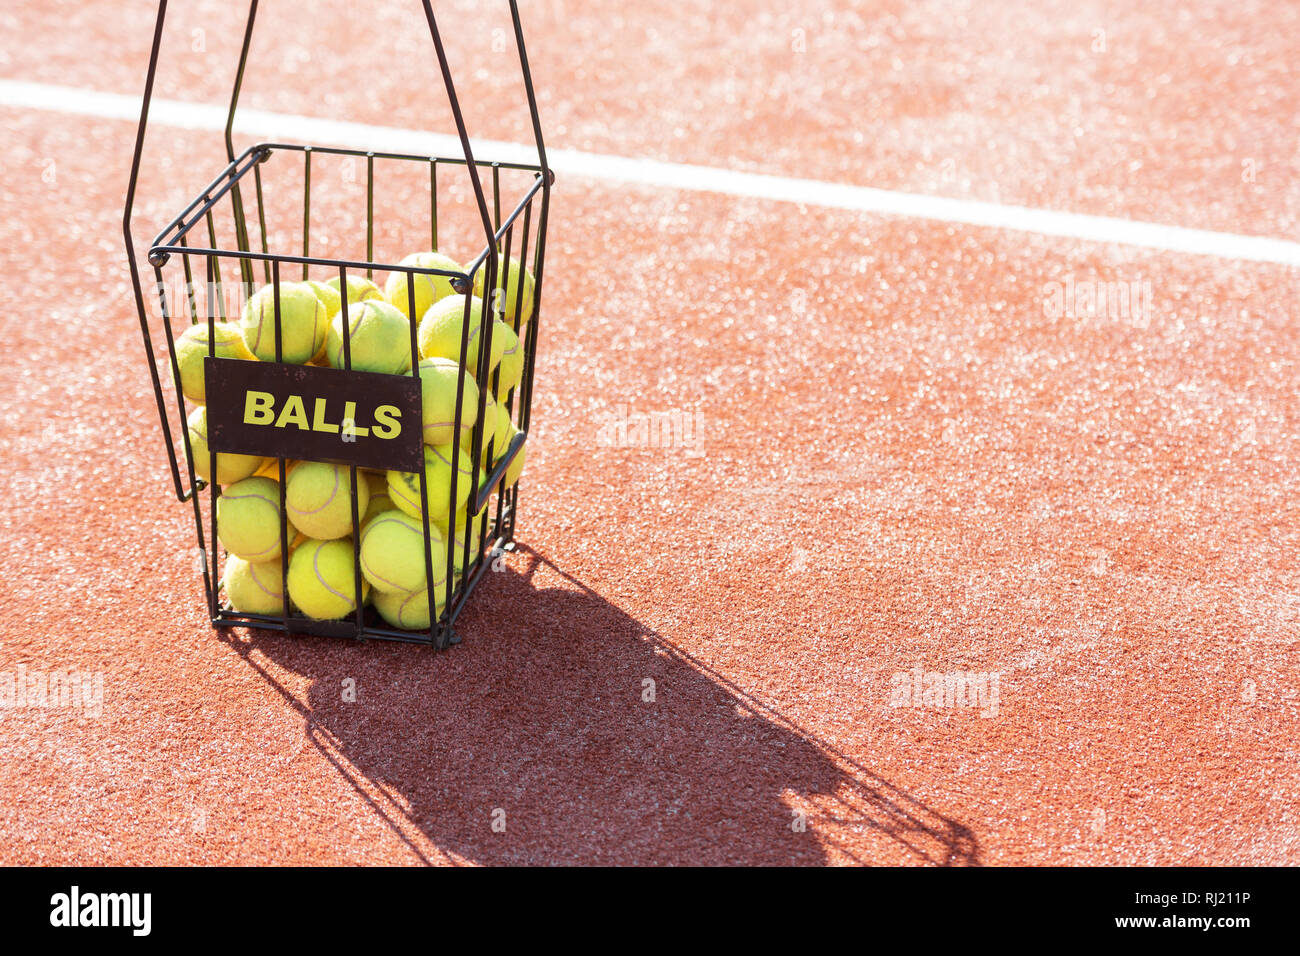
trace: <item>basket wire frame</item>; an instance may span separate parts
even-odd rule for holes
[[[178,459],[131,231],[131,220],[168,1],[160,0],[125,205],[123,231],[139,318],[176,497],[192,504],[210,620],[217,627],[250,626],[280,631],[366,639],[370,637],[445,647],[458,641],[453,625],[492,559],[513,545],[519,502],[519,483],[503,488],[505,474],[525,445],[529,425],[544,269],[549,196],[554,177],[548,165],[516,0],[509,3],[539,160],[538,165],[475,160],[430,0],[423,5],[464,156],[440,157],[289,143],[259,143],[235,155],[232,132],[259,3],[251,0],[225,131],[227,166],[161,230],[150,245],[146,259],[153,268],[184,456],[184,468]],[[464,376],[459,377],[456,396],[444,579],[434,587],[430,493],[423,467],[419,472],[429,624],[425,631],[406,631],[366,621],[360,554],[357,463],[348,461],[351,496],[354,608],[350,620],[318,621],[294,614],[288,595],[289,536],[285,493],[288,461],[279,457],[280,561],[284,584],[279,616],[237,612],[220,603],[218,516],[217,453],[209,447],[208,482],[196,475],[172,320],[208,325],[209,356],[216,356],[215,324],[239,317],[227,314],[222,260],[244,298],[259,282],[273,289],[276,362],[283,362],[280,283],[308,277],[313,266],[330,270],[340,282],[343,368],[352,369],[352,355],[347,284],[349,274],[400,273],[407,277],[407,315],[416,316],[414,276],[441,276],[467,298],[461,328],[459,364],[480,383],[476,423],[467,433],[462,427]],[[484,237],[483,250],[460,272],[376,261],[374,251],[376,161],[428,166],[430,247],[439,250],[439,170],[465,170]],[[314,256],[311,247],[313,158],[316,154],[365,159],[366,255],[364,260]],[[491,368],[493,321],[486,321],[472,349],[470,295],[481,272],[487,315],[501,319],[506,312],[523,350],[523,379],[500,400],[518,432],[499,458],[495,434],[483,442],[487,392],[498,395],[501,367]],[[302,254],[272,252],[262,171],[295,153],[302,157]],[[531,311],[523,315],[524,281],[517,279],[515,301],[499,310],[493,289],[505,294],[510,282],[498,280],[501,264],[514,257],[534,274]],[[468,450],[471,464],[460,555],[455,554],[460,452]],[[501,171],[531,175],[529,187],[503,220]],[[164,269],[176,258],[182,263],[184,302],[170,302]],[[217,212],[229,212],[236,248],[223,247],[218,237]],[[411,375],[418,379],[419,351],[415,321],[410,322]],[[195,260],[202,260],[205,314],[200,316],[195,283]],[[251,175],[254,215],[246,207],[243,188]],[[482,481],[478,466],[485,452],[493,466]],[[200,491],[209,490],[206,530]],[[489,171],[491,207],[483,180]]]

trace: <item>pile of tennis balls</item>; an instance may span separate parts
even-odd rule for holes
[[[481,389],[488,389],[479,470],[480,485],[518,433],[504,402],[521,383],[524,369],[523,339],[533,307],[534,277],[513,257],[501,262],[493,312],[491,368],[482,383],[458,364],[466,297],[455,292],[446,276],[413,276],[424,428],[424,466],[432,544],[432,581],[427,578],[419,474],[358,468],[356,492],[363,602],[372,604],[389,626],[420,631],[430,626],[428,587],[434,586],[436,614],[441,614],[446,596],[446,539],[454,534],[453,574],[461,573],[467,533],[471,563],[481,549],[481,514],[466,515],[473,476],[472,437]],[[279,616],[283,611],[282,549],[288,546],[288,594],[292,606],[313,620],[343,619],[355,613],[353,495],[349,465],[311,461],[287,461],[285,480],[286,541],[282,541],[279,460],[227,453],[216,455],[216,476],[210,473],[203,360],[211,348],[207,322],[188,328],[176,341],[175,354],[182,393],[197,406],[187,419],[190,456],[195,475],[222,488],[216,504],[218,537],[228,554],[222,579],[231,608],[244,613]],[[347,297],[351,369],[396,374],[411,373],[409,291],[406,273],[392,272],[383,289],[367,278],[348,276],[345,291],[338,279],[280,283],[280,354],[285,362],[344,368],[342,300]],[[238,323],[215,323],[211,335],[216,356],[253,361],[276,361],[275,290],[268,284],[249,298]],[[471,326],[467,361],[476,364],[479,338],[489,321],[480,269],[469,303]],[[456,261],[438,252],[419,252],[404,258],[400,264],[463,272]],[[460,447],[453,463],[456,388],[463,382]],[[506,473],[503,489],[516,484],[526,461],[524,445]],[[450,486],[453,467],[458,472],[456,501],[451,501]],[[489,388],[492,372],[501,370],[495,394]]]

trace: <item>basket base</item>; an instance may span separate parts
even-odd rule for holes
[[[240,612],[223,606],[211,620],[213,627],[223,629],[240,627],[298,635],[342,638],[363,641],[374,639],[417,644],[447,646],[460,643],[460,639],[451,628],[442,628],[448,637],[439,645],[439,629],[435,628],[432,635],[427,631],[405,631],[392,629],[372,608],[367,608],[363,615],[363,627],[359,630],[354,620],[321,621],[308,618],[292,616],[287,619]]]

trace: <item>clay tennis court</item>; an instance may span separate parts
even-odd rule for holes
[[[1283,864],[1300,862],[1300,572],[1300,244],[1300,91],[1287,73],[1300,55],[1300,10],[1283,2],[728,3],[521,3],[555,181],[517,548],[475,591],[450,650],[211,628],[195,557],[193,512],[174,497],[126,265],[120,221],[156,4],[113,5],[17,2],[0,14],[0,116],[7,160],[0,190],[0,287],[4,295],[0,671],[101,673],[103,706],[0,708],[0,862],[11,864]],[[349,3],[313,0],[309,9],[263,2],[235,134],[241,148],[282,130],[354,136],[356,124],[422,135],[453,130],[419,3],[383,3],[359,23]],[[246,11],[206,1],[170,9],[135,221],[140,247],[225,164],[221,133]],[[436,3],[471,136],[525,150],[532,144],[505,3]],[[421,247],[417,204],[385,196],[382,237],[398,253]],[[342,187],[315,213],[343,239],[354,212]],[[978,689],[964,699],[924,694],[934,675]]]

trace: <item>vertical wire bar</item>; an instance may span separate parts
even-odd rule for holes
[[[494,206],[493,221],[494,237],[496,231],[500,229],[501,219],[500,186],[500,164],[496,162],[491,163],[492,173],[493,203]]]
[[[305,258],[310,256],[310,217],[311,195],[311,173],[312,147],[306,146],[303,151],[304,155],[304,206],[302,255]],[[308,264],[303,262],[302,271],[302,277],[304,281],[308,278]]]
[[[524,210],[523,233],[518,257],[513,327],[518,341],[517,347],[524,350],[525,359],[527,354],[525,339],[527,335],[527,325],[532,313],[532,302],[528,316],[522,315],[522,306],[526,265],[528,258],[533,202],[531,198]],[[516,510],[517,482],[498,495],[498,507],[495,527],[499,535],[506,526],[506,517],[510,517],[509,527],[513,528],[513,516]],[[514,402],[518,386],[510,389],[505,398],[507,416],[513,422]],[[511,268],[516,268],[507,257],[505,287],[508,294],[508,282]],[[521,328],[525,333],[520,335]]]
[[[374,153],[370,151],[367,155],[367,251],[366,260],[368,264],[374,263],[374,212],[373,208],[374,202]],[[373,280],[373,269],[368,266],[366,273],[368,278]]]
[[[186,286],[186,293],[192,325],[198,325],[198,317],[195,290],[189,252],[181,255]],[[176,242],[183,247],[187,246],[186,237],[180,236]],[[158,269],[159,275],[161,282],[161,273]]]
[[[544,263],[549,207],[549,189],[544,187],[543,192],[542,207],[538,228],[538,238],[534,268],[534,300],[532,318],[528,326],[528,343],[523,381],[521,387],[520,421],[519,428],[526,433],[530,424],[532,391],[537,336],[540,323],[541,300],[544,277]]]
[[[542,206],[538,225],[534,269],[534,290],[532,316],[527,326],[525,353],[525,367],[520,395],[520,423],[517,427],[526,435],[530,426],[532,392],[544,275],[545,253],[549,208],[550,174],[545,168],[543,172]],[[519,483],[515,484],[512,494],[508,525],[506,531],[509,540],[513,540],[518,514],[520,495]]]
[[[209,312],[211,312],[211,298],[216,294],[222,322],[226,321],[224,297],[219,262],[214,265],[212,261],[215,257],[209,256],[209,268],[208,272],[209,280],[208,294],[209,298]],[[218,245],[214,220],[211,209],[209,209],[206,214],[210,244],[210,248],[217,249]],[[216,285],[215,289],[212,284],[214,274]]]
[[[423,439],[425,424],[423,420],[423,402],[421,402],[421,450],[422,458],[420,472],[422,510],[423,544],[426,578],[426,595],[429,616],[428,639],[431,644],[436,643],[435,633],[439,625],[436,610],[437,587],[432,574],[432,539],[423,461],[424,449]],[[419,381],[419,368],[420,358],[417,335],[417,322],[413,320],[409,323],[412,364],[411,374]],[[415,298],[415,274],[407,270],[408,316],[416,315]],[[459,408],[454,425],[459,428]],[[436,178],[436,160],[431,173]],[[435,210],[435,238],[436,242],[436,214]]]
[[[276,258],[272,263],[273,316],[274,320],[275,348],[275,363],[283,363],[283,341],[281,319],[281,293],[280,262]]]
[[[190,498],[195,520],[199,552],[202,556],[202,571],[206,596],[210,610],[215,605],[217,589],[213,580],[207,554],[207,547],[198,492],[199,481],[194,468],[194,459],[185,412],[183,392],[181,388],[179,371],[169,334],[169,352],[182,422],[181,432],[190,482]],[[155,276],[158,285],[163,321],[170,330],[170,317],[161,269],[155,266]],[[168,440],[168,450],[175,469],[175,453]]]
[[[286,459],[282,456],[278,458],[280,483],[279,493],[280,503],[282,548],[281,553],[282,581],[282,615],[281,622],[286,632],[289,631],[290,609],[288,591],[288,550],[287,527],[288,519],[286,497],[287,469]],[[271,284],[272,288],[275,328],[275,355],[277,363],[283,363],[283,352],[280,293],[281,289],[280,260],[275,258],[271,263]]]
[[[194,459],[190,441],[184,396],[171,326],[171,319],[161,267],[155,266],[154,271],[172,376],[173,383],[177,399],[183,445],[189,473],[189,495],[194,498],[198,481],[194,469]],[[178,497],[184,501],[185,492],[182,487],[179,472],[179,464],[176,460],[174,447],[170,435],[170,429],[167,429],[167,446],[170,464],[172,468]],[[160,408],[163,402],[160,388],[158,394]],[[154,376],[158,372],[155,363]],[[155,362],[151,354],[151,363]]]
[[[432,242],[431,249],[436,252],[438,248],[438,214],[437,191],[437,168],[438,162],[437,158],[430,158],[430,182],[431,204],[431,236]]]
[[[450,610],[453,604],[454,586],[454,556],[455,522],[459,474],[460,470],[458,466],[461,449],[461,431],[463,423],[462,406],[465,388],[465,377],[463,373],[467,365],[473,297],[467,295],[465,299],[460,346],[460,365],[462,372],[457,378],[453,433],[451,445],[450,466],[451,475],[449,491],[448,512],[449,541],[448,546],[448,570],[445,576],[447,597],[445,606]],[[471,450],[471,489],[468,501],[472,502],[477,492],[478,462],[481,450],[482,422],[477,422],[472,431]],[[447,646],[444,639],[439,646]],[[483,402],[483,397],[480,393],[480,406]]]
[[[261,250],[264,255],[268,253],[268,245],[262,182],[260,173],[261,159],[253,168],[255,182],[261,245]],[[265,277],[264,282],[268,284],[271,282],[270,261],[263,259]]]
[[[352,531],[351,535],[354,563],[354,617],[357,639],[364,640],[365,634],[364,619],[363,579],[361,569],[360,546],[361,532],[358,502],[357,467],[355,461],[349,461],[349,472],[351,503]],[[340,316],[342,327],[344,369],[351,371],[351,353],[350,346],[351,324],[349,315],[347,289],[347,267],[339,266],[339,284],[342,291],[341,297]]]
[[[341,294],[340,315],[343,332],[343,356],[346,369],[351,370],[349,305],[347,291],[347,280],[346,267],[339,266],[339,277]]]
[[[233,183],[232,192],[232,203],[235,220],[236,242],[240,252],[249,252],[249,245],[246,219],[239,182]],[[239,261],[242,281],[246,288],[253,285],[252,261],[247,258],[241,256]]]
[[[504,315],[504,311],[498,312],[501,300],[505,297],[508,286],[510,260],[509,256],[513,239],[514,222],[505,231],[502,256],[498,266],[498,277],[489,294],[491,323],[495,324],[498,314]],[[496,462],[499,444],[495,432],[489,440],[486,452],[487,469],[490,473]],[[490,507],[485,507],[481,512],[467,517],[467,525],[472,521],[478,526],[481,535],[485,534]],[[501,371],[499,363],[490,373],[486,389],[495,398],[499,388]],[[493,175],[494,204],[499,211],[499,169],[494,166]],[[496,496],[496,508],[499,524],[504,488],[498,485],[499,490]],[[465,545],[466,561],[468,558],[470,533],[467,527]],[[476,566],[483,560],[481,551],[474,562]]]
[[[498,297],[503,299],[508,295],[511,266],[510,256],[513,239],[514,222],[506,229],[504,248],[500,266],[500,278],[497,287],[493,288],[494,316]],[[500,527],[505,498],[507,490],[502,482],[496,495],[496,526]],[[499,364],[492,374],[491,389],[493,397],[497,398],[500,385],[501,368]],[[488,465],[489,471],[495,463],[496,437],[495,432],[489,446]],[[480,531],[486,533],[487,519],[489,510],[485,508],[481,520],[476,517],[476,521],[480,521]],[[517,280],[517,285],[522,286],[521,275]],[[501,314],[505,314],[504,308]]]
[[[218,455],[213,446],[211,438],[211,423],[206,421],[205,426],[210,462],[209,500],[210,504],[210,538],[212,545],[212,562],[214,566],[220,563],[219,543],[217,520],[217,505],[221,492],[218,468]],[[216,255],[207,255],[207,275],[209,295],[206,305],[209,339],[209,357],[215,357],[215,310],[211,295],[214,273],[219,277],[219,272],[214,263]],[[210,619],[216,620],[218,614],[218,600],[216,589],[210,589],[209,594],[209,607]],[[209,564],[206,547],[204,553],[204,564]]]

